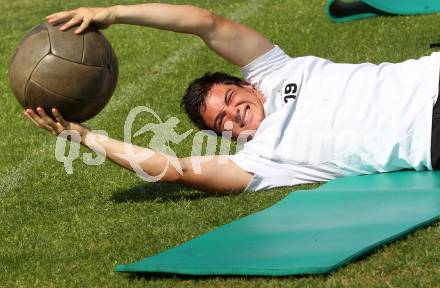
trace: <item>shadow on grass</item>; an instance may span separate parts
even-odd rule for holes
[[[275,279],[282,280],[307,279],[319,279],[324,280],[331,276],[332,272],[327,273],[319,274],[286,275],[281,276],[249,275],[189,275],[170,273],[124,273],[129,280],[146,280],[144,281],[153,280],[164,280],[168,279],[181,280],[190,280],[194,281],[213,280],[227,281],[230,280],[234,281],[237,280],[271,280]]]
[[[191,191],[185,190],[185,188],[179,185],[162,183],[145,183],[147,184],[138,185],[125,190],[120,190],[113,193],[111,200],[117,203],[138,202],[154,202],[159,203],[172,202],[176,202],[184,200],[197,200],[206,198],[219,197],[224,196],[220,194],[210,194],[198,191]]]

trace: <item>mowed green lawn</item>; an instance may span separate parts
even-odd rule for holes
[[[178,186],[151,184],[107,161],[101,166],[87,166],[79,159],[74,161],[74,175],[67,175],[63,166],[54,156],[56,138],[44,131],[37,130],[22,114],[22,109],[11,93],[8,81],[8,63],[17,43],[30,28],[43,21],[45,16],[55,11],[90,5],[113,5],[113,1],[2,1],[0,5],[0,65],[1,69],[0,94],[1,103],[0,150],[0,287],[223,287],[227,286],[240,287],[431,287],[440,284],[440,230],[438,225],[431,226],[355,262],[329,275],[312,277],[255,278],[235,277],[228,278],[152,277],[137,278],[114,272],[114,266],[143,258],[184,242],[224,224],[269,206],[281,199],[295,187],[230,196],[213,196]],[[332,24],[326,19],[323,1],[292,0],[208,1],[186,1],[209,8],[218,13],[249,25],[260,31],[292,56],[314,55],[340,62],[395,62],[428,54],[430,42],[440,42],[440,15],[409,17],[379,18],[345,24]],[[124,122],[129,111],[136,106],[145,105],[157,112],[164,121],[173,116],[181,120],[176,130],[181,133],[193,128],[179,107],[180,97],[188,82],[206,71],[221,70],[239,75],[239,70],[211,53],[196,37],[131,26],[114,26],[104,32],[112,44],[119,58],[120,70],[118,87],[109,105],[96,117],[87,123],[91,128],[106,130],[111,137],[122,139]],[[190,155],[192,136],[173,147],[179,156]],[[147,146],[151,133],[132,140],[136,144]],[[144,125],[140,119],[136,125]]]

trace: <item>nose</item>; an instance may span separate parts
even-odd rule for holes
[[[233,105],[229,105],[225,108],[226,118],[236,123],[240,123],[240,109],[237,107],[231,106]]]

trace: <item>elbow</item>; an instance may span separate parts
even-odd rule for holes
[[[162,182],[166,183],[177,184],[182,183],[183,179],[183,172],[182,174],[177,171],[173,171],[170,173],[166,173],[166,175],[159,181]]]
[[[202,16],[204,22],[206,27],[211,28],[216,26],[216,21],[217,23],[218,16],[211,11],[206,9],[203,9]]]
[[[198,26],[199,28],[197,32],[198,36],[202,36],[201,37],[210,33],[216,29],[218,23],[219,17],[211,11],[207,9],[200,9],[199,20],[199,24]]]
[[[161,182],[171,183],[174,184],[180,184],[184,182],[185,177],[187,174],[187,169],[184,164],[184,162],[179,159],[178,160],[179,165],[173,166],[175,165],[169,165],[166,172],[163,177],[160,181]]]

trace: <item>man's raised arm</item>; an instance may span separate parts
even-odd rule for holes
[[[114,24],[129,24],[146,26],[166,30],[197,35],[217,54],[233,64],[240,66],[244,66],[273,48],[273,44],[259,33],[248,27],[216,15],[208,10],[190,5],[179,5],[153,3],[128,5],[118,5],[106,8],[80,8],[73,10],[55,13],[46,17],[49,23],[67,22],[60,28],[64,30],[80,23],[80,27],[76,29],[77,34],[83,32],[91,23],[95,23],[99,27],[104,27]]]

